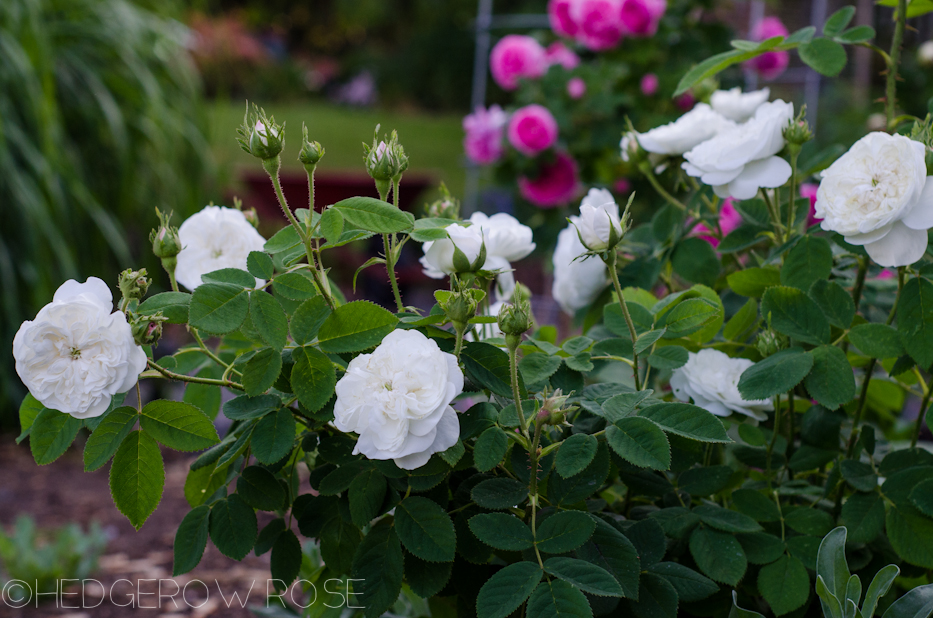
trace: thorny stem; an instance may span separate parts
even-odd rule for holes
[[[660,184],[650,167],[650,165],[643,165],[639,167],[653,187],[666,201],[685,212],[689,209],[685,205],[672,195]]]
[[[510,377],[514,402],[515,400],[516,411],[521,425],[522,431],[526,438],[530,439],[527,425],[522,406],[521,395],[519,387],[518,378],[517,345],[516,347],[509,346]]]
[[[536,540],[536,513],[538,500],[537,493],[538,452],[541,434],[544,424],[540,419],[536,419],[535,433],[529,454],[529,493],[531,512],[531,525],[533,536]],[[540,566],[543,568],[543,562],[536,542],[535,544],[535,553]]]
[[[885,100],[885,106],[888,131],[893,131],[896,127],[896,89],[897,75],[904,32],[906,24],[908,0],[898,0],[894,35],[893,35],[887,73]]]
[[[625,301],[616,270],[616,262],[617,260],[615,251],[611,249],[608,259],[605,260],[619,301],[620,306],[631,336],[633,347],[633,370],[635,389],[641,390],[639,371],[638,355],[634,348],[637,338],[637,333],[632,319]]]
[[[772,432],[772,437],[767,447],[766,455],[767,459],[767,467],[768,483],[770,488],[772,481],[772,469],[771,467],[772,455],[776,440],[780,430],[780,395],[775,396],[774,406],[775,414]]]
[[[861,298],[863,291],[868,265],[867,259],[863,257],[859,257],[858,259],[859,265],[855,285],[853,291],[853,299],[856,311],[857,312],[859,307]]]
[[[787,226],[785,231],[784,242],[789,241],[795,225],[796,203],[797,164],[799,155],[799,146],[791,151],[791,166],[792,170],[789,195],[789,204],[787,218]]]
[[[191,327],[190,331],[201,349],[211,360],[225,368],[228,372],[232,371],[238,375],[243,375],[239,371],[232,369],[232,365],[225,362],[207,347],[196,328]]]
[[[169,379],[185,382],[226,387],[238,390],[245,391],[245,389],[241,384],[228,380],[221,380],[209,378],[203,378],[195,376],[189,376],[176,373],[162,367],[149,359],[148,363],[149,367]]]
[[[396,244],[397,240],[394,234],[383,234],[386,263],[386,267],[396,304],[397,311],[400,313],[404,311],[404,305],[402,301],[395,273],[396,259]],[[399,207],[399,182],[394,182],[393,187],[393,203],[397,210]],[[382,200],[386,201],[383,195]]]

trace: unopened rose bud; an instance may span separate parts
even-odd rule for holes
[[[147,272],[144,267],[138,271],[133,271],[131,268],[124,271],[119,275],[118,285],[124,300],[138,300],[145,296],[151,282],[147,277]]]
[[[756,346],[760,354],[766,358],[784,349],[788,346],[788,338],[770,329],[769,329],[760,332],[756,340]]]
[[[167,320],[160,312],[153,315],[134,315],[130,323],[132,333],[137,344],[141,346],[154,345],[158,342],[162,335],[162,323]]]
[[[642,149],[638,141],[636,131],[629,131],[624,133],[620,142],[620,151],[622,161],[636,165],[648,157],[648,153]]]
[[[497,317],[498,326],[505,336],[507,346],[513,350],[517,348],[521,341],[521,336],[533,326],[533,320],[530,303],[522,287],[517,286],[511,302],[503,304]]]
[[[169,258],[173,258],[179,254],[183,247],[178,232],[178,228],[174,227],[170,225],[170,220],[172,216],[172,211],[167,214],[160,212],[158,208],[156,210],[157,215],[160,220],[160,224],[158,228],[152,230],[149,238],[152,244],[153,253],[158,257],[162,259]]]
[[[252,113],[250,112],[248,103],[243,123],[237,131],[239,136],[237,140],[243,150],[252,155],[265,161],[276,159],[284,148],[284,125],[279,125],[274,122],[274,118],[267,117],[264,111],[254,104]]]
[[[325,152],[323,146],[318,142],[309,140],[307,127],[303,123],[302,127],[303,139],[302,147],[300,151],[298,159],[306,168],[310,172],[322,158]]]
[[[793,150],[799,151],[800,147],[807,142],[813,139],[813,134],[805,118],[805,106],[797,116],[783,131],[783,135],[789,147]]]
[[[259,224],[259,217],[257,212],[255,208],[250,208],[242,211],[244,217],[254,228],[258,228]]]

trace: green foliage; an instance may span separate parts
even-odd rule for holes
[[[157,443],[149,434],[139,430],[132,432],[125,438],[114,456],[110,474],[110,488],[116,506],[129,520],[138,531],[160,502],[165,481],[165,473],[162,457]]]

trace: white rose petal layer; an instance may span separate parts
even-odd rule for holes
[[[755,364],[748,359],[732,358],[720,351],[712,349],[704,349],[696,353],[689,353],[689,359],[685,365],[673,371],[670,383],[675,396],[682,401],[689,401],[717,416],[726,417],[734,413],[760,421],[768,419],[765,411],[773,411],[773,404],[768,400],[747,401],[743,399],[738,390],[738,383],[742,373]]]

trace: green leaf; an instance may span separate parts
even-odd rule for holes
[[[741,270],[731,274],[727,278],[727,282],[732,291],[742,296],[757,298],[762,296],[767,288],[780,285],[780,272],[775,268],[758,268],[754,267]]]
[[[595,456],[598,448],[598,440],[592,436],[585,434],[576,434],[561,443],[555,461],[556,470],[563,478],[568,478],[580,473],[588,466]]]
[[[443,590],[449,581],[452,573],[452,563],[432,563],[424,561],[407,552],[403,552],[404,558],[405,578],[414,593],[425,599],[429,599],[435,596]]]
[[[262,463],[269,465],[276,463],[290,452],[294,444],[296,433],[296,424],[291,412],[288,408],[281,408],[274,413],[268,414],[259,421],[252,434],[251,446],[253,455]]]
[[[710,286],[714,285],[719,275],[721,266],[720,260],[711,244],[703,239],[695,237],[688,237],[678,244],[671,257],[671,263],[674,271],[689,282],[703,284]]]
[[[302,272],[290,272],[279,274],[274,278],[272,286],[276,296],[280,296],[295,301],[301,301],[312,298],[319,295],[318,289],[310,277]]]
[[[646,399],[651,396],[652,392],[649,388],[635,393],[623,393],[611,397],[602,403],[602,409],[603,415],[608,421],[613,422],[634,415],[636,406]]]
[[[728,443],[732,441],[727,435],[721,420],[704,409],[694,405],[685,403],[659,403],[643,409],[639,412],[639,417],[650,420],[665,431],[693,440],[710,443]]]
[[[688,602],[696,602],[705,599],[719,591],[719,587],[713,581],[691,569],[675,562],[662,562],[649,566],[648,571],[664,578],[676,589],[679,601]]]
[[[851,21],[855,14],[855,6],[846,6],[832,14],[825,23],[822,31],[825,36],[829,37],[833,37],[839,34],[845,30]]]
[[[351,518],[355,525],[362,528],[370,523],[379,513],[384,501],[387,490],[387,483],[384,475],[374,468],[370,468],[359,473],[353,480],[348,489],[348,495]]]
[[[653,330],[643,333],[637,337],[634,346],[633,346],[635,353],[640,354],[649,349],[665,334],[666,330],[665,328]]]
[[[596,528],[590,539],[574,552],[577,557],[606,570],[614,576],[621,586],[626,598],[638,598],[638,585],[641,567],[637,551],[632,542],[614,527],[601,519],[593,519],[596,523]]]
[[[875,38],[876,32],[870,25],[861,25],[849,29],[833,38],[838,42],[851,45],[863,43]],[[933,10],[933,3],[930,3],[931,10]]]
[[[785,523],[793,530],[802,534],[819,537],[826,535],[833,527],[833,517],[827,512],[812,508],[798,507],[785,514]]]
[[[227,334],[237,329],[244,323],[249,311],[249,295],[242,287],[227,283],[204,283],[196,288],[191,298],[189,310],[189,322],[192,327],[214,334]]]
[[[865,323],[853,327],[848,334],[849,341],[862,352],[873,358],[883,359],[900,357],[905,353],[900,336],[894,328],[885,324],[875,323]]]
[[[815,236],[804,236],[789,250],[781,270],[781,284],[797,288],[805,292],[818,280],[827,279],[831,274],[833,263],[832,250],[829,243],[826,239]]]
[[[180,292],[164,292],[150,297],[140,304],[137,311],[140,315],[152,315],[160,311],[165,318],[167,318],[167,322],[173,324],[183,324],[188,322],[189,314],[189,306],[192,298],[191,294]]]
[[[184,495],[190,506],[194,507],[204,504],[215,492],[226,484],[227,480],[228,467],[224,466],[218,469],[215,461],[203,467],[191,470],[186,479],[184,487]]]
[[[881,532],[884,525],[885,516],[884,499],[876,492],[870,493],[857,493],[847,498],[843,506],[839,523],[848,529],[851,542],[856,543],[867,543],[873,541]]]
[[[290,225],[278,231],[272,238],[265,242],[263,250],[274,255],[288,250],[300,244],[301,240],[297,232],[293,226]]]
[[[134,427],[137,417],[137,409],[127,406],[116,409],[107,414],[88,439],[84,451],[84,468],[86,472],[97,470],[107,463],[117,450],[122,442]]]
[[[733,602],[733,607],[729,615],[729,618],[764,618],[763,614],[750,610],[744,609],[738,606],[737,591],[733,590],[732,594]]]
[[[609,445],[620,457],[637,466],[657,470],[665,470],[669,469],[671,461],[670,445],[663,431],[654,423],[647,419],[636,417],[629,417],[621,419],[607,428],[606,436]]]
[[[221,553],[228,557],[240,561],[253,549],[258,533],[258,526],[255,511],[244,502],[240,496],[234,494],[215,503],[211,508],[209,523],[209,531],[211,540]]]
[[[203,450],[219,442],[219,438],[211,420],[197,408],[186,403],[167,400],[156,400],[147,404],[142,410],[139,417],[141,429],[164,445],[176,450],[187,452]]]
[[[366,197],[352,197],[338,202],[332,206],[348,221],[358,228],[378,233],[393,233],[406,232],[412,230],[414,225],[414,216],[378,199]]]
[[[393,331],[399,320],[396,316],[383,308],[367,301],[355,301],[339,307],[325,319],[318,333],[319,345],[323,351],[335,353],[354,352],[378,345],[386,335]]]
[[[247,466],[242,472],[237,480],[236,487],[237,494],[250,506],[258,510],[273,511],[281,509],[285,502],[285,491],[273,474],[264,468],[256,466]]]
[[[539,584],[529,598],[527,608],[527,615],[537,618],[592,618],[593,614],[587,599],[581,591],[569,583],[559,580],[546,580]]]
[[[288,323],[284,310],[276,298],[264,291],[255,291],[250,294],[250,316],[253,324],[266,344],[279,351],[283,349],[287,341]]]
[[[741,512],[751,517],[758,522],[778,522],[781,518],[781,514],[773,500],[756,490],[750,489],[739,489],[732,492],[732,498],[735,508]]]
[[[692,468],[683,472],[678,479],[679,488],[694,496],[708,496],[723,490],[729,483],[734,472],[729,466],[723,465],[704,467]]]
[[[802,606],[809,597],[809,578],[806,569],[801,561],[791,556],[784,555],[775,562],[762,568],[758,577],[758,589],[777,617],[786,614]]]
[[[836,77],[846,65],[847,59],[846,53],[841,44],[826,38],[817,38],[809,42],[801,44],[798,49],[799,56],[803,62],[819,73],[828,77]]]
[[[701,81],[715,75],[726,68],[759,55],[755,52],[731,50],[713,56],[691,68],[680,80],[673,96],[679,96]]]
[[[210,283],[229,284],[244,288],[253,288],[256,284],[255,278],[249,273],[243,270],[236,268],[224,268],[204,274],[200,277],[204,283]]]
[[[293,350],[293,358],[295,362],[291,372],[291,383],[294,393],[298,398],[301,404],[311,412],[317,412],[333,397],[336,383],[336,375],[334,365],[328,357],[313,347],[307,346]]]
[[[245,395],[241,395],[227,402],[223,408],[224,415],[231,420],[251,420],[262,417],[281,406],[281,401],[276,395],[263,395],[252,397]]]
[[[837,600],[845,598],[846,588],[851,574],[849,570],[845,554],[846,528],[841,526],[833,530],[822,539],[818,552],[816,574],[822,578],[826,585],[828,590]]]
[[[476,612],[477,618],[506,618],[519,608],[537,587],[544,574],[540,567],[534,562],[516,562],[498,571],[483,584],[476,599]]]
[[[508,439],[505,433],[497,427],[491,427],[483,432],[475,443],[474,454],[474,464],[479,471],[484,472],[494,469],[503,459],[508,449],[509,443]]]
[[[519,363],[519,369],[523,377],[526,384],[535,384],[543,382],[549,378],[557,371],[560,366],[562,361],[560,357],[556,356],[551,356],[541,353],[532,353],[523,357]]]
[[[219,386],[205,384],[189,383],[185,386],[185,391],[182,399],[184,403],[194,406],[212,421],[217,415],[220,409],[221,401],[221,394]],[[222,374],[219,367],[213,366],[208,366],[199,371],[196,375],[203,378],[218,379]]]
[[[290,330],[293,338],[297,344],[302,345],[309,343],[317,336],[319,329],[331,312],[323,296],[318,295],[304,302],[295,310],[290,323]]]
[[[738,388],[743,399],[750,401],[768,399],[775,395],[786,392],[801,382],[813,366],[814,357],[798,347],[792,347],[781,351],[757,363],[745,370],[739,380]]]
[[[898,556],[910,564],[927,568],[933,568],[933,520],[923,516],[920,512],[908,504],[887,508],[885,520],[885,531],[891,544]]]
[[[270,348],[265,348],[260,350],[248,360],[243,371],[242,382],[247,394],[251,396],[259,396],[272,387],[278,378],[282,367],[282,356],[277,350]]]
[[[840,470],[843,478],[854,488],[860,491],[867,492],[874,491],[878,486],[878,476],[870,464],[864,463],[859,461],[846,459],[842,461],[840,465]]]
[[[477,514],[469,519],[469,528],[478,539],[491,547],[505,551],[519,551],[531,548],[534,544],[534,538],[530,529],[526,524],[513,515],[502,513]]]
[[[339,210],[332,208],[328,208],[322,212],[319,225],[320,232],[329,243],[336,243],[340,240],[344,227],[344,220]]]
[[[897,328],[902,336],[902,341],[907,352],[917,363],[923,369],[929,368],[933,363],[933,282],[917,277],[910,280],[904,285],[897,310]]]
[[[660,320],[658,326],[666,327],[666,331],[663,336],[667,340],[687,336],[701,329],[708,323],[719,316],[719,309],[714,303],[702,298],[692,298],[679,303],[672,309],[664,314]]]
[[[883,618],[928,618],[933,612],[933,584],[926,584],[910,590],[892,604],[884,613]]]
[[[286,529],[278,535],[272,547],[270,563],[271,578],[277,590],[285,590],[298,577],[303,557],[300,541],[291,529]]]
[[[407,550],[417,557],[430,562],[448,562],[454,559],[456,544],[456,536],[453,523],[445,511],[436,503],[426,498],[418,497],[408,497],[397,505],[395,511],[395,527],[400,540]]]
[[[261,251],[251,251],[247,257],[247,269],[251,275],[258,279],[264,280],[268,280],[272,278],[274,273],[274,265],[272,259],[265,253]]]
[[[694,513],[699,516],[702,522],[712,527],[725,532],[738,533],[747,533],[758,532],[763,529],[755,520],[748,516],[741,513],[720,507],[707,504],[698,506],[693,509]]]
[[[206,506],[198,506],[191,510],[183,519],[175,535],[174,542],[174,558],[172,575],[175,577],[190,572],[199,564],[206,546],[208,535],[210,507]]]
[[[690,537],[689,544],[690,552],[699,568],[703,573],[714,581],[732,586],[736,586],[743,576],[747,568],[747,561],[743,548],[733,534],[718,531],[702,525],[695,528]]]
[[[675,345],[671,345],[658,348],[648,356],[648,362],[652,367],[663,370],[672,370],[681,367],[686,364],[689,359],[689,353],[685,348]]]
[[[118,510],[129,519],[130,523],[139,530],[160,502],[165,480],[165,473],[161,453],[155,440],[144,432],[138,430],[130,433],[124,440],[114,456],[109,478],[111,493]]]
[[[53,462],[65,453],[74,440],[83,425],[82,420],[61,412],[47,408],[43,408],[36,417],[30,428],[30,446],[35,462],[40,465],[45,465]]]
[[[767,289],[762,298],[761,313],[767,323],[769,314],[771,319],[771,326],[777,331],[800,341],[817,345],[830,342],[830,325],[816,303],[800,290],[782,286],[778,286]]]
[[[357,599],[360,605],[366,608],[363,615],[367,618],[376,618],[380,616],[395,604],[401,591],[404,568],[402,549],[397,535],[389,520],[384,519],[379,522],[366,534],[353,557],[352,572],[354,579],[361,580],[359,590],[362,594]]]
[[[845,353],[838,347],[827,345],[822,345],[808,352],[814,359],[812,368],[805,380],[805,386],[812,397],[819,403],[829,410],[837,409],[854,398],[856,393],[856,387],[853,372]]]
[[[16,439],[17,444],[21,443],[30,434],[31,428],[35,420],[45,407],[32,396],[28,391],[19,408],[19,418],[21,430],[20,434]]]
[[[851,324],[856,312],[853,300],[849,293],[838,282],[822,279],[815,282],[810,289],[809,294],[831,324],[841,329],[847,329]]]
[[[900,571],[899,567],[893,564],[885,567],[878,571],[873,578],[866,592],[861,611],[862,616],[866,618],[870,618],[874,616],[878,601],[882,597],[887,593]]]
[[[472,500],[482,507],[495,510],[505,510],[522,503],[528,497],[528,487],[524,484],[509,478],[496,478],[485,480],[477,484],[471,491]]]
[[[511,385],[509,361],[508,354],[490,344],[479,342],[469,342],[464,345],[461,355],[461,360],[467,373],[473,382],[480,386],[488,389],[497,395],[511,399],[513,395]],[[527,397],[527,393],[520,373],[519,375],[519,384],[520,396]]]
[[[563,557],[548,558],[544,563],[544,569],[547,573],[571,584],[578,589],[593,595],[599,596],[620,597],[624,596],[622,588],[612,575],[603,568],[578,559]]]
[[[586,513],[579,511],[560,511],[548,517],[537,527],[536,541],[537,547],[541,552],[553,554],[562,554],[578,548],[590,538],[595,530],[596,524]]]

